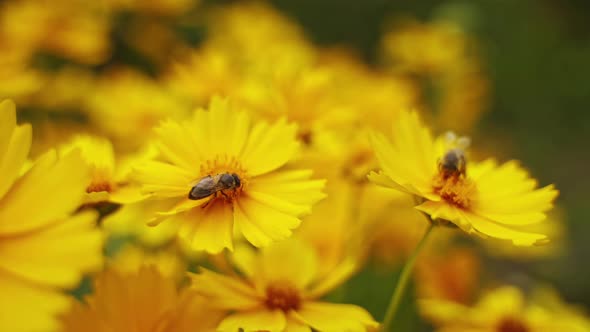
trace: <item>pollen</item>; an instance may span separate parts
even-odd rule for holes
[[[265,304],[269,309],[274,310],[279,309],[285,312],[292,310],[296,310],[300,308],[301,300],[300,295],[298,291],[291,283],[285,282],[270,284],[266,289],[266,297]]]
[[[201,176],[214,175],[218,174],[227,173],[231,174],[234,173],[238,175],[242,184],[246,183],[248,178],[245,170],[240,163],[235,157],[230,157],[226,155],[222,155],[214,157],[214,159],[205,161],[200,167],[200,172]]]
[[[433,187],[435,192],[444,200],[451,205],[464,209],[469,208],[474,197],[477,193],[476,187],[473,181],[466,177],[460,174],[456,174],[452,176],[448,176],[445,172],[440,172],[435,177],[433,181]]]
[[[92,177],[91,183],[87,186],[86,191],[87,193],[100,192],[106,191],[107,192],[112,192],[116,189],[116,185],[110,181],[109,182],[109,177],[97,171]]]

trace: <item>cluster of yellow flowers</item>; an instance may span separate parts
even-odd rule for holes
[[[406,279],[416,262],[415,278],[421,315],[441,331],[496,331],[501,332],[590,331],[590,322],[580,310],[565,304],[548,288],[529,295],[511,285],[482,284],[482,264],[477,248],[521,259],[558,253],[561,218],[545,218],[558,193],[552,185],[541,187],[516,161],[477,160],[484,152],[468,150],[469,140],[448,130],[471,133],[486,105],[487,83],[472,39],[452,23],[408,21],[384,32],[380,64],[368,67],[353,52],[339,48],[320,48],[309,42],[296,24],[262,2],[209,5],[192,0],[121,1],[26,0],[3,2],[0,11],[0,145],[0,331],[47,332],[331,331],[389,331]],[[374,317],[360,306],[330,301],[325,297],[358,272],[376,266],[391,268],[408,259],[386,317]],[[178,30],[195,30],[194,21],[207,29],[198,47],[181,37]],[[468,234],[478,239],[469,246],[457,246],[457,239]],[[121,48],[130,48],[139,60],[129,60]],[[473,301],[480,289],[485,289],[479,301]]]

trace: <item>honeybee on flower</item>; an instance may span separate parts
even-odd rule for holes
[[[179,222],[179,236],[195,250],[204,250],[214,254],[226,248],[233,249],[234,228],[255,246],[264,246],[291,235],[291,230],[299,226],[302,216],[311,212],[311,206],[325,196],[322,192],[324,180],[311,180],[311,170],[280,169],[297,155],[299,147],[296,137],[296,126],[280,120],[272,124],[261,122],[253,123],[248,113],[235,109],[228,100],[213,98],[208,110],[199,109],[195,111],[193,119],[185,122],[166,121],[157,129],[159,158],[142,164],[137,167],[135,178],[142,184],[143,192],[156,200],[173,199],[176,203],[167,210],[159,211],[152,223],[156,225],[167,219],[173,219]]]
[[[528,232],[521,227],[543,221],[546,217],[545,212],[550,210],[558,193],[552,185],[537,189],[537,181],[531,178],[528,173],[513,161],[499,165],[493,158],[482,162],[467,161],[464,150],[465,140],[450,140],[459,145],[449,146],[448,136],[435,140],[428,129],[424,126],[415,112],[406,111],[401,113],[393,124],[391,140],[381,133],[372,133],[371,139],[381,170],[370,174],[371,181],[383,186],[397,189],[415,196],[419,201],[416,208],[430,216],[434,220],[439,219],[453,223],[467,233],[511,241],[514,245],[527,246],[548,242],[547,236],[543,234]]]

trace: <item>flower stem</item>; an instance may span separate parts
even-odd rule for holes
[[[402,270],[395,289],[390,300],[382,326],[381,332],[391,332],[391,326],[406,288],[414,267],[417,258],[432,231],[435,226],[434,223],[430,222],[422,238],[412,253]]]

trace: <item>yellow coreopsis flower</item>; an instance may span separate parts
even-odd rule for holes
[[[89,212],[70,217],[82,202],[85,186],[88,179],[88,170],[78,153],[70,153],[58,159],[56,151],[49,151],[34,162],[31,168],[21,175],[31,144],[31,129],[29,125],[17,125],[15,106],[11,101],[0,102],[0,190],[0,331],[55,331],[58,326],[55,315],[67,309],[68,302],[61,290],[75,286],[84,272],[88,272],[101,264],[102,235],[95,225],[96,214]]]
[[[264,122],[252,123],[247,113],[233,109],[228,101],[214,98],[208,110],[197,110],[192,120],[181,123],[167,121],[157,129],[158,143],[161,159],[147,162],[137,168],[137,180],[143,184],[143,190],[156,199],[176,198],[177,204],[167,211],[161,211],[154,223],[158,223],[167,217],[173,216],[182,221],[179,230],[180,237],[190,242],[193,249],[215,253],[227,248],[233,249],[232,239],[234,227],[242,233],[249,242],[256,246],[264,246],[273,241],[290,237],[292,229],[298,227],[301,221],[299,217],[310,212],[312,205],[324,196],[321,191],[325,181],[319,180],[310,180],[311,170],[280,170],[284,165],[296,155],[299,145],[296,139],[296,126],[282,120],[272,124]]]
[[[178,289],[177,279],[162,275],[155,266],[142,266],[137,272],[125,273],[112,269],[107,270],[97,277],[94,287],[94,293],[86,299],[86,304],[76,302],[70,311],[63,319],[63,332],[143,332],[147,331],[170,332],[191,332],[196,331],[213,332],[222,317],[222,312],[214,309],[209,306],[204,298],[185,289]]]
[[[269,246],[256,253],[246,248],[237,249],[235,253],[236,264],[245,277],[229,277],[204,269],[200,274],[192,275],[192,288],[207,298],[211,306],[236,312],[227,316],[218,326],[217,331],[235,332],[241,329],[245,331],[311,331],[312,327],[316,331],[365,331],[378,325],[364,309],[354,305],[319,302],[319,298],[343,282],[351,274],[351,264],[344,263],[323,278],[318,278],[320,260],[313,249],[304,242],[292,238]]]
[[[416,208],[436,219],[450,221],[466,232],[484,237],[489,237],[511,241],[516,245],[528,246],[547,242],[547,235],[528,232],[522,229],[523,226],[537,223],[545,219],[545,212],[550,209],[558,193],[552,185],[537,189],[537,181],[531,178],[528,173],[513,161],[500,165],[492,159],[481,162],[467,162],[464,152],[459,146],[445,147],[444,139],[434,140],[430,132],[420,121],[417,114],[413,112],[402,112],[394,123],[391,142],[382,134],[376,133],[371,136],[372,143],[381,168],[379,173],[372,172],[368,177],[375,183],[414,195],[422,201]]]
[[[80,150],[83,159],[87,164],[91,172],[91,179],[88,181],[86,189],[85,203],[94,203],[108,201],[118,203],[129,203],[141,200],[142,198],[139,188],[129,183],[127,177],[131,171],[131,165],[125,165],[121,161],[116,165],[114,148],[109,140],[103,138],[84,135],[75,137],[71,142],[62,148],[62,153],[67,153],[73,150]]]
[[[419,304],[422,313],[438,327],[437,331],[452,332],[486,332],[490,331],[507,332],[533,332],[556,331],[582,332],[590,330],[590,321],[580,312],[571,306],[563,304],[557,299],[552,299],[552,301],[527,299],[519,289],[509,286],[505,286],[488,292],[472,307],[465,306],[457,303],[441,300],[421,300]]]

